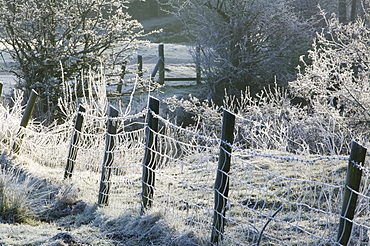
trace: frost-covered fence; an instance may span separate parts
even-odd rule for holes
[[[14,153],[18,153],[24,135],[23,130],[24,132],[24,128],[26,128],[29,122],[35,105],[38,95],[36,91],[32,90],[31,94],[28,101],[22,117],[22,119],[20,123],[20,128],[18,132],[16,141],[14,142],[13,149]]]
[[[341,208],[343,204],[343,189],[346,178],[346,165],[349,158],[343,157],[310,157],[304,158],[284,153],[264,151],[264,153],[248,150],[241,144],[229,145],[228,153],[231,157],[230,170],[222,170],[217,164],[220,160],[218,147],[224,141],[209,135],[204,135],[178,127],[167,120],[153,113],[163,127],[160,133],[153,131],[160,145],[156,150],[158,162],[161,167],[151,171],[155,173],[155,182],[152,208],[160,209],[171,218],[181,221],[189,228],[198,232],[200,237],[206,242],[217,244],[218,239],[211,237],[210,232],[215,231],[221,234],[220,239],[231,245],[340,245],[337,238],[340,218],[350,222],[355,226],[355,220],[341,215]],[[215,182],[216,173],[221,173],[224,180],[228,180],[229,184],[223,187],[222,199],[226,200],[221,210],[216,210],[214,192],[216,188]],[[368,225],[361,224],[358,231],[353,230],[351,240],[348,245],[354,245],[368,241],[367,231]],[[221,216],[225,227],[216,228],[217,223],[213,220],[213,212]],[[238,117],[236,125],[241,126],[246,119]],[[359,206],[368,206],[368,196],[366,202]],[[363,190],[368,190],[368,186],[364,184]]]
[[[141,173],[142,161],[144,153],[144,141],[145,137],[144,124],[146,110],[135,115],[130,115],[118,117],[118,112],[112,107],[110,107],[110,115],[103,117],[98,117],[88,113],[80,112],[83,117],[83,125],[81,131],[74,129],[74,135],[78,132],[78,141],[72,138],[71,143],[75,143],[74,148],[77,154],[76,156],[71,156],[67,161],[66,172],[68,177],[79,185],[85,194],[92,200],[97,202],[101,205],[115,209],[130,210],[137,211],[140,206],[140,192],[137,190],[141,188]],[[68,172],[68,165],[72,160],[74,164],[73,172]]]
[[[338,234],[337,239],[338,242],[343,245],[347,245],[350,239],[353,226],[353,220],[355,213],[358,198],[358,194],[361,184],[362,170],[365,160],[367,149],[357,143],[353,141],[351,148],[351,153],[347,170],[346,183],[345,183],[342,208]]]
[[[222,132],[207,132],[199,126],[198,130],[180,127],[153,110],[145,110],[135,115],[115,116],[116,115],[98,117],[90,111],[80,113],[83,118],[83,124],[80,130],[72,127],[58,127],[58,131],[39,131],[34,125],[27,129],[20,154],[47,166],[57,167],[67,172],[68,176],[92,202],[97,203],[99,194],[109,198],[108,209],[141,214],[143,206],[144,187],[150,187],[150,196],[145,196],[151,203],[145,209],[145,213],[161,213],[166,221],[175,229],[192,231],[200,244],[216,244],[221,240],[228,245],[339,245],[339,236],[350,227],[339,224],[351,224],[350,237],[347,245],[363,245],[369,242],[370,171],[367,164],[355,159],[337,156],[322,157],[318,156],[298,156],[287,153],[270,150],[251,150],[245,141],[237,141],[233,144],[220,138]],[[358,189],[346,181],[348,166],[362,173],[362,178]],[[221,163],[220,146],[230,158],[230,170],[224,170],[217,164]],[[77,154],[68,160],[74,162],[74,169],[65,169],[69,150],[72,144]],[[149,115],[158,122],[158,129],[151,129],[144,118]],[[356,200],[353,215],[348,216],[347,201]],[[217,175],[229,184],[222,186],[222,192],[215,186]],[[236,114],[236,127],[242,127],[247,119]],[[156,162],[155,166],[148,165],[144,168],[146,152],[151,153],[147,160]],[[215,202],[215,191],[224,201],[219,208]],[[144,179],[143,170],[152,172],[150,183]],[[102,170],[109,170],[110,179],[102,179]],[[147,133],[152,134],[154,144],[147,144]],[[214,217],[221,218],[223,227],[217,227]],[[109,124],[115,124],[116,131],[112,132],[106,129]],[[106,189],[98,191],[102,184],[109,187],[109,194]],[[212,236],[212,232],[219,235],[215,241]],[[104,161],[107,155],[112,157],[109,162]],[[44,151],[31,152],[35,147]],[[345,193],[351,198],[344,201]],[[237,134],[249,134],[246,130]],[[111,148],[105,148],[113,141]]]
[[[86,111],[86,109],[81,105],[80,104],[77,114],[76,121],[74,127],[74,129],[68,154],[67,163],[65,170],[64,178],[70,178],[72,175],[77,154],[78,149],[76,147],[77,143],[78,145],[79,137],[79,133],[80,133],[82,129],[83,119],[82,113]]]

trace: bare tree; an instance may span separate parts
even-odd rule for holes
[[[167,4],[173,6],[173,12],[183,21],[188,37],[201,47],[201,60],[203,76],[209,85],[208,98],[218,101],[222,100],[225,88],[231,94],[237,93],[250,85],[253,94],[265,86],[274,82],[276,75],[282,85],[295,76],[294,64],[298,57],[308,49],[310,41],[314,34],[313,21],[301,18],[289,1],[283,0],[257,0],[251,1],[235,0],[161,0],[162,4]]]
[[[354,22],[356,18],[357,8],[357,0],[352,0],[351,3],[352,1],[351,5],[351,9],[350,20],[352,22]]]

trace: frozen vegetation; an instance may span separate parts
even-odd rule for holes
[[[214,179],[216,175],[221,131],[222,110],[228,110],[236,115],[228,205],[225,209],[227,221],[224,245],[330,245],[335,241],[350,144],[353,139],[367,147],[369,142],[370,102],[369,91],[370,37],[368,1],[338,1],[316,0],[322,8],[310,8],[311,1],[262,0],[254,1],[212,1],[188,0],[184,6],[181,1],[160,0],[161,6],[176,16],[145,20],[141,24],[127,15],[121,1],[99,0],[90,5],[85,1],[72,7],[54,2],[52,8],[47,5],[36,5],[37,1],[19,1],[20,12],[1,1],[0,10],[4,17],[1,28],[8,28],[8,34],[19,33],[18,38],[11,37],[1,38],[0,82],[5,83],[0,106],[1,173],[0,178],[0,245],[206,245],[211,235],[213,211]],[[148,95],[160,98],[160,113],[154,117],[160,122],[154,161],[158,163],[153,207],[144,214],[140,205],[145,147]],[[358,207],[354,218],[356,222],[350,245],[362,245],[369,242],[368,160],[366,160]],[[165,41],[165,77],[195,77],[195,45],[200,47],[199,61],[202,69],[202,83],[188,82],[169,82],[161,85],[148,79],[158,60],[158,45]],[[85,122],[75,147],[79,149],[72,180],[63,178],[79,104],[85,107]],[[27,128],[19,128],[26,100],[31,88],[40,91],[40,101]],[[110,205],[106,207],[97,206],[101,174],[103,168],[112,172]],[[113,150],[105,152],[106,139],[107,111],[112,104],[118,111],[118,117],[112,120],[118,129],[112,138],[117,144]],[[60,20],[53,26],[29,21],[43,19],[33,17],[59,9],[59,15],[47,14],[48,21]],[[143,55],[143,77],[139,79],[136,56]],[[102,166],[103,157],[114,153],[113,167]],[[124,66],[125,70],[123,90],[116,92]],[[22,136],[21,151],[15,154],[12,147]],[[24,24],[14,25],[4,21],[14,18]],[[108,13],[115,13],[114,18],[101,18]],[[110,7],[100,9],[96,2]],[[13,90],[16,85],[24,91]],[[95,14],[81,15],[90,11]],[[158,31],[164,25],[164,32]]]

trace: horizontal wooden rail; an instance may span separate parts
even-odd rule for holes
[[[191,77],[193,78],[187,78],[184,77],[180,78],[165,78],[165,81],[197,81],[197,78]]]
[[[198,83],[196,84],[201,84],[201,78],[200,57],[200,47],[197,47],[196,54],[197,54],[196,63],[196,77],[192,78],[194,77],[188,78],[190,77],[184,78],[166,78],[165,75],[165,66],[164,45],[160,44],[158,48],[158,50],[159,56],[156,64],[151,74],[150,79],[152,82],[154,78],[159,72],[159,79],[158,83],[163,85],[165,81],[195,81]]]

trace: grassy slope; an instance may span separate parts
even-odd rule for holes
[[[180,234],[168,226],[161,214],[155,212],[151,214],[143,216],[135,215],[129,213],[115,214],[103,208],[98,208],[92,201],[89,205],[79,199],[78,191],[74,190],[72,185],[61,180],[62,175],[61,171],[53,168],[41,167],[37,164],[19,157],[10,159],[3,155],[1,162],[3,166],[15,166],[30,179],[37,181],[42,181],[45,187],[42,189],[48,191],[48,197],[45,202],[46,206],[39,212],[35,212],[35,216],[29,216],[27,220],[22,223],[8,223],[3,220],[3,222],[0,227],[0,245],[144,245],[194,245],[195,236],[191,233]],[[23,185],[22,180],[17,179],[19,187]],[[35,186],[34,191],[36,195],[40,186]],[[32,207],[33,212],[37,210],[37,207]],[[29,206],[34,206],[31,201]]]
[[[142,216],[130,214],[106,214],[107,210],[97,208],[95,204],[84,204],[85,208],[73,214],[58,216],[55,210],[64,209],[68,211],[72,209],[77,205],[70,205],[66,207],[58,207],[66,197],[58,199],[58,195],[70,185],[61,181],[62,174],[60,170],[45,167],[41,168],[37,164],[25,159],[20,156],[10,159],[3,155],[0,161],[2,165],[20,166],[32,179],[45,181],[50,197],[43,212],[29,218],[21,223],[10,223],[1,218],[0,235],[0,245],[144,245],[194,245],[195,240],[193,233],[177,233],[168,226],[160,214],[154,214]],[[187,46],[179,44],[180,45],[166,45],[165,50],[168,63],[176,65],[168,65],[167,76],[193,73],[195,68],[191,65],[184,65],[192,59],[187,52]],[[151,42],[186,42],[171,24],[169,28],[151,38]],[[144,55],[144,69],[150,70],[156,59],[157,45],[153,44],[138,51]],[[179,87],[164,87],[160,90],[160,94],[181,95],[196,94],[200,88],[177,86]],[[165,24],[174,22],[173,16],[164,18],[147,20],[143,24],[147,30],[159,29]],[[5,86],[5,93],[8,94],[14,85],[13,76],[3,72],[0,77]],[[176,59],[180,51],[182,59]],[[182,68],[178,69],[180,63]]]
[[[143,216],[122,211],[95,207],[95,197],[89,200],[86,196],[87,190],[77,190],[69,183],[62,180],[63,174],[61,168],[48,168],[19,157],[9,160],[4,157],[0,161],[13,165],[20,166],[30,179],[43,180],[50,195],[47,201],[48,206],[34,217],[21,224],[2,223],[0,227],[0,245],[138,245],[199,245],[203,242],[191,232],[182,227],[177,227],[161,213],[155,211]],[[287,186],[291,192],[290,197],[296,196],[299,201],[309,204],[311,199],[314,207],[320,200],[310,196],[321,190],[319,186],[302,186],[302,182],[285,181],[274,176],[284,177],[330,183],[341,183],[344,179],[346,162],[331,162],[321,161],[313,164],[284,162],[262,158],[255,156],[245,163],[240,160],[235,160],[232,172],[235,179],[231,183],[230,200],[236,202],[241,202],[245,199],[262,207],[253,209],[269,214],[269,210],[274,211],[281,205],[272,197],[265,197],[266,194],[257,189],[245,189],[246,184],[250,184],[254,187],[268,188],[275,193],[285,197]],[[266,220],[253,218],[253,214],[244,214],[245,210],[239,206],[235,206],[229,212],[227,216],[244,225],[246,217],[252,219],[255,226],[260,229]],[[173,182],[173,190],[177,192],[181,190],[173,180],[165,180],[159,174],[157,186],[163,190],[168,186],[166,182]],[[288,205],[278,216],[280,219],[294,216],[296,207]],[[310,229],[309,223],[320,224],[312,212],[313,219],[299,219],[301,227]],[[279,235],[278,227],[270,226],[267,234]],[[237,231],[231,224],[227,228],[233,236]],[[189,172],[181,172],[185,176],[176,178],[183,181]],[[162,171],[171,174],[171,167]],[[271,154],[281,155],[284,153],[265,152]],[[253,173],[253,179],[244,173]],[[291,239],[287,241],[293,242],[298,239]],[[70,204],[64,207],[63,202]],[[66,210],[65,214],[59,212]],[[341,203],[333,203],[339,206]],[[173,205],[176,212],[176,204]],[[294,232],[292,236],[298,236]],[[242,233],[240,237],[246,236]],[[328,223],[324,221],[324,226]],[[208,233],[204,237],[208,238]],[[192,196],[196,195],[195,191]]]

